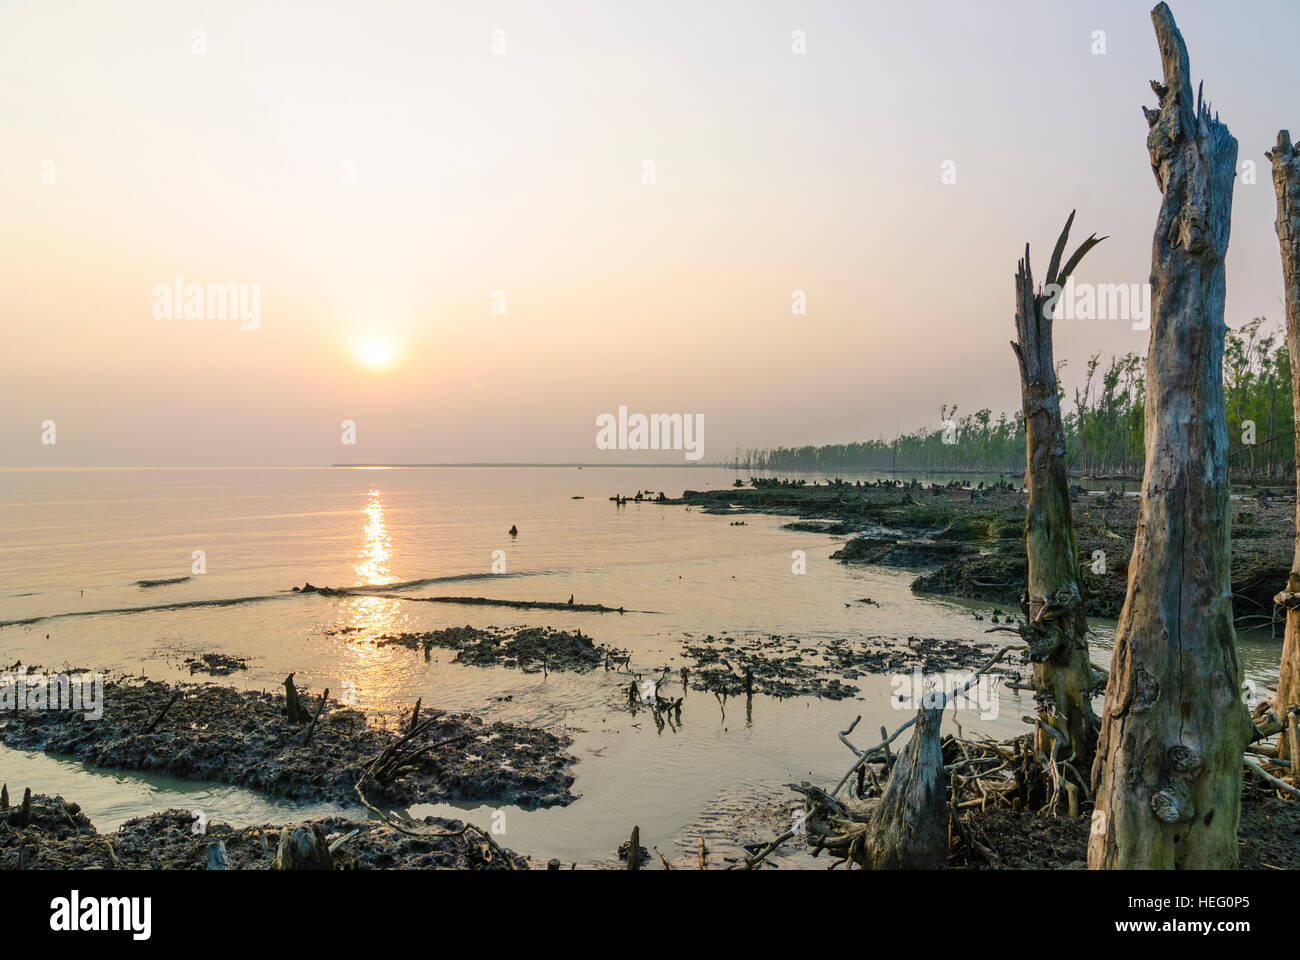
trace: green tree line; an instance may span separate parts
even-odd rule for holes
[[[1025,467],[1025,436],[1022,412],[994,414],[989,408],[962,414],[955,403],[940,407],[938,425],[886,438],[848,443],[737,451],[734,465],[747,470],[868,471],[907,471],[1021,473]],[[1291,396],[1291,365],[1283,329],[1261,317],[1227,333],[1223,370],[1228,429],[1230,471],[1238,478],[1280,480],[1294,475],[1294,419]],[[1129,353],[1102,366],[1100,353],[1088,358],[1084,383],[1061,401],[1071,471],[1085,476],[1142,476],[1144,459],[1145,356]]]

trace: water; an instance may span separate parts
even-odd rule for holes
[[[755,805],[788,803],[787,782],[835,783],[853,759],[836,735],[861,714],[858,743],[867,745],[881,724],[894,728],[908,716],[891,706],[889,677],[861,677],[859,697],[837,703],[815,699],[732,698],[723,709],[711,694],[688,692],[679,728],[659,733],[645,712],[634,718],[621,708],[627,678],[610,673],[541,675],[451,664],[452,652],[434,649],[430,660],[402,647],[377,648],[365,641],[380,634],[456,625],[579,628],[598,642],[631,650],[634,669],[682,665],[681,641],[702,636],[794,635],[814,646],[829,639],[867,635],[983,640],[990,606],[915,597],[908,572],[845,566],[827,559],[838,538],[780,529],[788,518],[747,515],[744,526],[691,509],[646,503],[612,504],[610,495],[730,487],[736,474],[713,468],[0,469],[0,621],[78,614],[0,628],[0,661],[191,680],[183,658],[211,650],[252,659],[248,671],[217,682],[275,690],[289,671],[313,691],[354,683],[359,706],[389,720],[415,703],[547,727],[573,736],[576,803],[540,812],[505,808],[505,844],[528,854],[580,861],[607,859],[636,823],[645,842],[673,858],[704,836],[711,846],[733,839],[737,817]],[[237,788],[87,768],[77,762],[0,748],[0,780],[76,800],[103,831],[157,809],[191,808],[236,826],[343,812],[327,805],[298,807]],[[413,603],[397,598],[331,598],[287,592],[305,582],[332,587],[417,581],[411,596],[453,595],[602,604],[630,611],[621,615]],[[1021,732],[1033,700],[1003,689],[997,719],[962,716],[963,729],[1003,737]],[[1262,686],[1276,678],[1277,643],[1246,637],[1241,646],[1249,675]],[[411,812],[461,816],[489,828],[495,807],[420,805]],[[1111,625],[1098,622],[1095,662],[1105,665]],[[807,574],[791,574],[794,550],[806,551]],[[494,551],[504,551],[506,573],[492,573]],[[145,588],[136,581],[180,578],[184,582]],[[201,601],[265,598],[226,606]],[[178,605],[132,613],[93,612]],[[199,550],[207,572],[192,573]]]

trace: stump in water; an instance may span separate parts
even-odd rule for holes
[[[308,711],[304,708],[294,683],[294,673],[290,673],[283,683],[286,691],[286,712],[289,722],[296,724],[309,721],[311,718]]]
[[[867,869],[943,869],[948,863],[948,817],[943,769],[943,760],[939,734],[943,707],[923,707],[919,709],[912,738],[896,760],[887,780],[881,801],[871,814],[862,841],[862,861]]]
[[[1096,805],[1087,858],[1093,869],[1218,869],[1236,867],[1243,750],[1252,726],[1241,696],[1231,601],[1226,427],[1222,376],[1226,255],[1237,152],[1236,141],[1203,102],[1194,102],[1186,47],[1167,6],[1161,2],[1152,12],[1166,82],[1152,84],[1161,101],[1158,110],[1144,111],[1150,127],[1148,149],[1163,198],[1153,242],[1151,344],[1147,364],[1145,420],[1146,461],[1140,514],[1130,563],[1128,591],[1117,625],[1093,781]]]
[[[291,828],[285,827],[280,834],[280,840],[276,857],[276,870],[327,870],[332,868],[332,860],[323,836],[318,826],[313,824]]]
[[[1017,339],[1011,345],[1018,361],[1026,436],[1026,541],[1028,561],[1027,594],[1021,598],[1026,624],[1019,632],[1028,644],[1040,723],[1035,738],[1035,754],[1041,766],[1053,771],[1052,782],[1060,784],[1057,759],[1090,770],[1096,743],[1098,722],[1091,708],[1092,677],[1087,637],[1088,629],[1077,566],[1065,442],[1053,350],[1053,312],[1062,289],[1081,260],[1102,238],[1090,235],[1060,267],[1073,219],[1072,211],[1053,250],[1043,288],[1035,291],[1028,244],[1015,276]]]
[[[1286,304],[1287,340],[1291,366],[1293,410],[1296,422],[1295,449],[1300,464],[1300,150],[1293,145],[1287,130],[1278,133],[1276,148],[1265,156],[1271,161],[1277,204],[1276,232],[1280,242]],[[1297,476],[1297,536],[1292,569],[1286,588],[1274,600],[1285,608],[1286,626],[1277,687],[1273,705],[1276,716],[1285,724],[1288,708],[1300,702],[1300,472]],[[1291,756],[1287,736],[1279,739],[1278,757],[1283,760]]]

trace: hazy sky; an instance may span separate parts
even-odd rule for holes
[[[5,0],[0,8],[0,465],[319,464],[341,461],[602,460],[619,456],[595,449],[596,415],[617,410],[703,414],[706,460],[728,459],[735,447],[858,440],[937,422],[941,403],[1014,410],[1020,397],[1010,339],[1015,262],[1028,239],[1040,277],[1064,217],[1077,206],[1076,235],[1110,234],[1079,270],[1079,281],[1145,283],[1159,195],[1150,170],[1140,104],[1153,105],[1159,60],[1146,2],[589,2],[242,2]],[[1300,4],[1176,1],[1172,7],[1206,92],[1257,171],[1256,184],[1237,183],[1228,270],[1228,323],[1283,316],[1272,185],[1264,155],[1280,127],[1300,128],[1296,75]],[[245,331],[238,318],[161,316],[154,289],[180,275],[189,283],[260,285],[259,326]],[[1058,322],[1056,348],[1071,388],[1090,353],[1145,352],[1148,334],[1114,320]],[[342,420],[356,422],[356,445],[342,444]],[[792,314],[792,291],[805,291],[807,314]],[[44,420],[56,422],[56,445],[41,444]]]

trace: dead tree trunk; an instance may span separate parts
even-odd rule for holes
[[[911,740],[893,765],[879,805],[873,810],[863,837],[862,858],[867,869],[941,869],[946,867],[948,856],[948,824],[942,754],[939,734],[943,707],[923,707],[919,711]]]
[[[1048,268],[1045,287],[1035,292],[1028,245],[1015,277],[1017,341],[1011,343],[1019,364],[1027,445],[1026,487],[1028,491],[1026,534],[1028,561],[1028,588],[1020,603],[1027,623],[1021,632],[1029,647],[1040,726],[1035,738],[1035,755],[1046,768],[1058,758],[1078,769],[1090,769],[1096,744],[1098,723],[1091,706],[1091,669],[1087,638],[1088,628],[1078,574],[1064,434],[1053,351],[1053,311],[1061,290],[1081,259],[1101,240],[1092,234],[1060,268],[1074,216],[1072,212],[1055,246]],[[1065,737],[1054,753],[1053,748],[1061,739],[1047,730],[1051,729]],[[1053,782],[1060,783],[1059,773],[1054,773]]]
[[[1144,111],[1150,127],[1148,149],[1163,198],[1153,242],[1153,310],[1145,411],[1145,477],[1125,603],[1118,621],[1093,780],[1096,803],[1088,857],[1090,868],[1235,868],[1243,756],[1250,722],[1242,700],[1230,595],[1227,439],[1222,378],[1226,254],[1237,152],[1236,141],[1199,98],[1194,105],[1186,47],[1167,6],[1162,1],[1152,12],[1166,82],[1152,84],[1160,100],[1158,110]]]
[[[1296,421],[1295,449],[1300,466],[1300,150],[1293,146],[1288,131],[1282,129],[1279,133],[1275,149],[1266,155],[1271,162],[1277,201],[1276,231],[1280,242],[1286,302],[1287,338],[1291,365],[1293,409]],[[1285,636],[1273,709],[1278,719],[1285,724],[1288,710],[1300,702],[1300,468],[1297,472],[1297,536],[1292,569],[1286,588],[1274,600],[1286,610]],[[1283,759],[1291,757],[1288,737],[1279,738],[1278,756]]]

